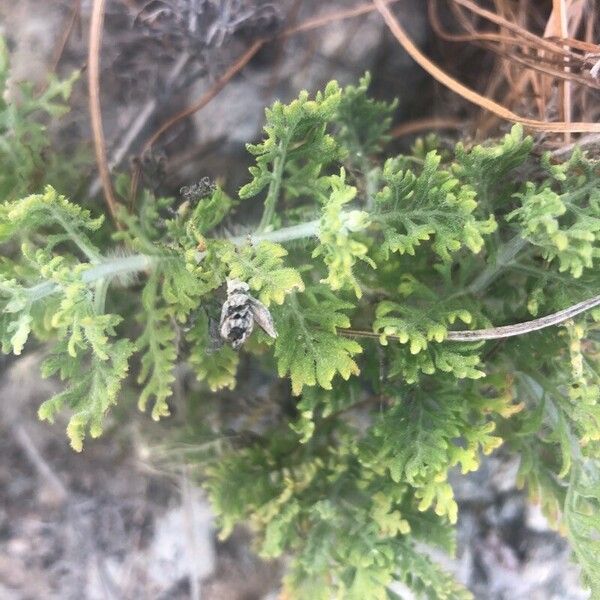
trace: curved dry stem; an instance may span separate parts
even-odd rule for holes
[[[501,339],[526,334],[563,323],[579,315],[600,305],[600,295],[589,299],[560,311],[537,319],[513,325],[468,331],[454,331],[448,332],[447,340],[452,341],[475,341]]]
[[[522,335],[560,324],[569,320],[600,305],[600,295],[589,299],[552,314],[534,320],[512,325],[474,330],[460,331],[448,331],[445,341],[464,342],[471,342],[501,339]],[[348,337],[363,337],[380,339],[380,334],[374,332],[359,330],[346,329],[338,330],[338,334]],[[399,340],[399,336],[393,335],[386,335],[386,339]]]
[[[449,117],[432,117],[430,118],[417,119],[401,123],[394,128],[390,133],[390,137],[394,139],[428,130],[459,130],[465,127],[465,121],[457,118]]]
[[[90,115],[96,159],[106,202],[113,221],[119,226],[116,216],[116,202],[112,185],[106,152],[106,145],[103,131],[100,96],[100,57],[105,0],[94,0],[90,25],[90,33],[88,57],[88,78]]]

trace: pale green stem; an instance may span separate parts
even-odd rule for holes
[[[87,244],[82,237],[78,234],[76,230],[71,227],[68,222],[63,219],[57,211],[52,210],[51,213],[53,217],[65,231],[86,257],[92,262],[100,262],[101,257],[94,248]]]
[[[519,235],[516,235],[499,249],[494,263],[488,264],[470,284],[462,290],[448,296],[447,300],[458,298],[470,294],[476,294],[486,289],[496,278],[502,274],[503,270],[511,264],[519,253],[530,243]]]
[[[273,164],[273,174],[264,204],[264,210],[257,232],[263,232],[272,222],[274,215],[283,177],[283,172],[285,165],[285,161],[289,140],[285,139],[280,141],[278,148],[278,155]]]
[[[106,259],[83,272],[81,278],[83,282],[91,284],[103,279],[108,279],[150,269],[160,260],[160,257],[139,254],[125,257]],[[28,289],[27,293],[31,302],[35,301],[59,291],[60,286],[54,282],[50,281],[46,281]]]
[[[96,281],[95,286],[94,303],[94,307],[96,314],[103,314],[105,310],[106,297],[110,281],[109,279],[106,278]]]
[[[242,236],[233,237],[230,241],[237,245],[242,245],[249,242],[253,242],[268,241],[278,243],[283,243],[294,240],[316,236],[318,232],[320,220],[319,219],[287,227],[277,230],[271,232],[261,233],[260,229],[255,233]]]
[[[131,256],[112,258],[106,258],[83,272],[81,278],[83,282],[91,284],[104,279],[108,280],[133,273],[150,270],[158,263],[168,259],[167,257],[139,254]],[[231,242],[236,245],[266,241],[281,243],[314,236],[318,233],[319,219],[267,233],[257,233],[231,238]],[[31,302],[35,301],[59,291],[60,286],[52,281],[46,281],[28,289],[27,293]],[[198,261],[202,260],[204,254],[199,254]]]
[[[529,242],[518,234],[500,249],[493,264],[487,266],[469,286],[466,291],[473,294],[477,293],[482,290],[486,289],[489,284],[500,275],[503,269],[512,262],[519,253]]]

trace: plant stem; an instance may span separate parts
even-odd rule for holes
[[[476,294],[487,288],[502,272],[528,244],[529,242],[518,234],[500,248],[496,255],[496,261],[492,264],[488,264],[468,286],[461,290],[449,296],[447,300],[461,297],[470,294]]]
[[[249,242],[254,242],[267,241],[279,243],[283,243],[299,239],[311,237],[315,236],[318,231],[320,220],[319,219],[279,229],[271,232],[261,233],[259,228],[256,233],[234,237],[229,240],[236,245],[242,245]]]
[[[289,143],[289,139],[283,139],[279,142],[278,151],[278,156],[274,161],[273,170],[273,174],[265,201],[263,214],[256,233],[261,233],[271,224],[274,214],[281,186],[285,164],[285,159],[287,152],[287,147]]]
[[[168,258],[156,255],[137,254],[129,256],[114,258],[107,258],[95,263],[82,274],[82,282],[91,284],[103,279],[109,279],[129,274],[149,270]],[[314,236],[318,233],[319,220],[312,221],[270,232],[262,233],[257,233],[231,238],[231,242],[236,245],[243,245],[252,242],[268,241],[281,243]],[[52,281],[46,281],[28,289],[27,293],[31,303],[59,291],[60,286]],[[204,254],[198,254],[198,261],[202,260]]]
[[[529,242],[518,234],[501,247],[497,254],[494,264],[487,266],[467,288],[467,293],[475,294],[487,288],[490,283],[500,275],[501,271],[510,263]]]
[[[55,210],[51,210],[51,215],[55,220],[65,231],[89,261],[93,263],[97,263],[101,257],[92,246],[88,244],[78,232],[65,220],[61,216],[59,212]]]
[[[518,324],[474,330],[458,331],[449,331],[445,339],[448,341],[467,342],[501,339],[529,333],[560,324],[600,305],[600,294],[589,299],[552,314],[536,319]],[[379,338],[380,334],[374,332],[350,329],[337,331],[342,335],[349,337],[360,337]],[[398,336],[386,334],[386,338],[398,340]]]
[[[91,284],[103,279],[110,279],[131,273],[148,270],[154,266],[160,259],[160,257],[139,254],[131,256],[107,259],[91,267],[82,273],[82,282]],[[60,286],[52,281],[46,281],[27,289],[30,303],[59,291]]]

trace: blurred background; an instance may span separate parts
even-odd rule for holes
[[[381,99],[399,98],[389,152],[410,148],[416,136],[436,132],[442,140],[480,139],[505,132],[510,124],[441,85],[409,56],[371,2],[296,0],[105,0],[102,29],[92,27],[92,0],[0,0],[0,33],[8,45],[12,67],[9,93],[18,100],[20,82],[27,80],[42,91],[50,75],[66,78],[75,70],[81,70],[70,100],[71,111],[50,129],[54,147],[70,160],[73,197],[91,197],[103,209],[103,191],[96,164],[87,79],[91,38],[101,33],[99,89],[90,91],[100,100],[106,163],[113,173],[129,173],[131,186],[145,185],[168,195],[209,175],[233,194],[247,179],[246,143],[260,139],[265,107],[277,99],[289,102],[302,88],[314,92],[334,78],[342,84],[356,83],[367,70],[372,74],[372,95]],[[0,365],[0,600],[49,599],[161,599],[256,600],[279,597],[279,581],[285,564],[260,562],[253,554],[250,534],[240,528],[227,541],[218,540],[209,508],[184,457],[169,442],[185,416],[185,402],[191,393],[202,400],[209,392],[190,386],[184,364],[178,372],[178,391],[173,401],[173,418],[157,424],[136,410],[133,391],[110,417],[112,424],[101,439],[88,441],[83,455],[75,454],[68,446],[62,421],[53,426],[38,423],[35,410],[58,384],[38,378],[41,349],[17,360],[5,357]],[[598,35],[600,10],[596,0],[479,0],[401,0],[388,5],[414,44],[449,75],[478,91],[484,97],[527,118],[542,121],[598,121],[600,116]],[[479,473],[453,480],[460,507],[458,558],[439,557],[480,599],[584,599],[566,542],[516,487],[517,464],[500,452],[487,459]],[[235,392],[223,392],[217,400],[232,407],[261,405],[261,384],[246,373]],[[537,132],[538,147],[555,149],[575,142],[574,135]],[[579,140],[590,147],[599,144],[598,136],[585,135]]]

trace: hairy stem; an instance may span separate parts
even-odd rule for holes
[[[262,241],[267,241],[279,243],[283,243],[299,239],[312,237],[316,235],[318,231],[320,220],[319,219],[279,229],[271,232],[261,233],[259,228],[256,233],[249,234],[244,236],[238,236],[230,239],[231,242],[237,245],[242,245],[249,242],[255,243]]]
[[[500,339],[524,334],[562,323],[588,310],[600,305],[599,295],[553,314],[530,321],[513,325],[466,331],[449,331],[447,337],[447,341],[476,341]],[[82,281],[90,284],[137,272],[150,270],[159,263],[170,258],[141,254],[131,256],[107,259],[92,266],[82,274]],[[284,228],[271,232],[261,232],[259,227],[257,233],[229,238],[233,244],[240,245],[265,241],[283,243],[316,235],[319,227],[319,219]],[[484,271],[468,288],[469,292],[475,292],[489,284],[498,273],[524,246],[528,242],[516,236],[506,246],[494,265]],[[29,302],[33,302],[56,292],[60,289],[59,285],[51,281],[46,281],[28,289]],[[340,334],[349,337],[364,337],[379,338],[379,334],[373,332],[356,330],[339,330]],[[200,253],[197,260],[202,261],[204,255]],[[397,339],[397,336],[389,335],[389,339]]]
[[[82,282],[91,284],[103,279],[108,280],[134,273],[151,270],[159,263],[170,258],[156,255],[137,254],[125,257],[105,258],[98,262],[82,273]],[[318,230],[319,220],[312,221],[266,233],[257,233],[231,238],[230,241],[236,245],[241,245],[263,241],[282,243],[299,239],[315,236]],[[60,286],[52,281],[46,281],[28,289],[27,293],[30,301],[33,302],[59,291]],[[201,252],[197,257],[200,262],[204,256]]]
[[[92,284],[104,279],[111,279],[121,276],[150,269],[160,260],[160,257],[139,254],[130,256],[106,259],[83,272],[82,277],[82,282]],[[28,289],[27,292],[30,302],[35,301],[59,291],[60,286],[52,281],[46,281]]]

